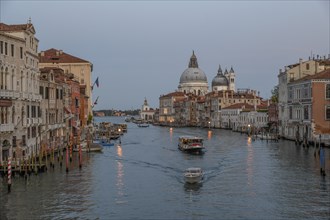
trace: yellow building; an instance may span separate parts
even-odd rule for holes
[[[90,62],[66,53],[61,50],[53,49],[46,50],[39,53],[39,68],[50,67],[57,67],[63,69],[65,73],[73,73],[76,80],[78,80],[81,85],[86,85],[86,94],[89,98],[88,103],[88,110],[84,116],[84,119],[87,120],[88,119],[88,115],[92,115],[92,96],[91,81],[91,77],[93,69],[93,64]]]

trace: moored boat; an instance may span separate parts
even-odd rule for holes
[[[184,174],[185,182],[190,184],[199,183],[203,180],[203,172],[201,168],[191,167],[193,168],[189,168],[185,170]]]
[[[205,148],[203,144],[203,138],[194,136],[180,136],[178,146],[180,150],[188,152],[195,152],[200,153]]]

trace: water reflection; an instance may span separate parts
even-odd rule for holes
[[[203,183],[194,183],[196,184],[185,183],[184,186],[185,191],[188,192],[196,192],[200,190],[203,185]]]
[[[254,151],[253,147],[251,143],[251,137],[248,137],[247,144],[247,149],[248,153],[247,156],[247,169],[246,167],[247,173],[247,183],[249,187],[249,188],[253,190],[253,186],[254,186],[253,182],[254,172],[253,168],[254,156]],[[254,192],[250,192],[253,194],[254,194]]]
[[[117,192],[118,197],[116,200],[117,203],[122,203],[124,202],[122,199],[124,195],[124,167],[123,163],[120,159],[118,160],[117,161],[117,182],[116,180]],[[118,144],[117,147],[117,154],[119,158],[122,158],[122,149],[121,145]]]
[[[170,142],[172,142],[173,133],[173,129],[172,126],[169,130],[170,134]]]
[[[212,131],[210,130],[208,130],[208,135],[207,133],[208,140],[211,140],[212,136]]]
[[[118,157],[120,157],[121,159],[122,155],[122,150],[121,145],[118,144],[117,147],[117,153]]]

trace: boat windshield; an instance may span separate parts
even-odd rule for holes
[[[187,137],[189,138],[181,138],[181,142],[184,144],[198,143],[202,144],[203,143],[203,139],[201,138],[191,138]]]

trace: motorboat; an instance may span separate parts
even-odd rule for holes
[[[190,184],[199,183],[203,180],[203,172],[201,168],[192,167],[187,169],[186,169],[184,173],[185,182]]]
[[[143,123],[141,123],[136,126],[140,127],[144,127],[142,128],[149,127],[149,124]]]
[[[204,148],[205,148],[203,144],[203,138],[194,136],[180,136],[178,146],[181,151],[192,152],[194,152],[201,153]]]

